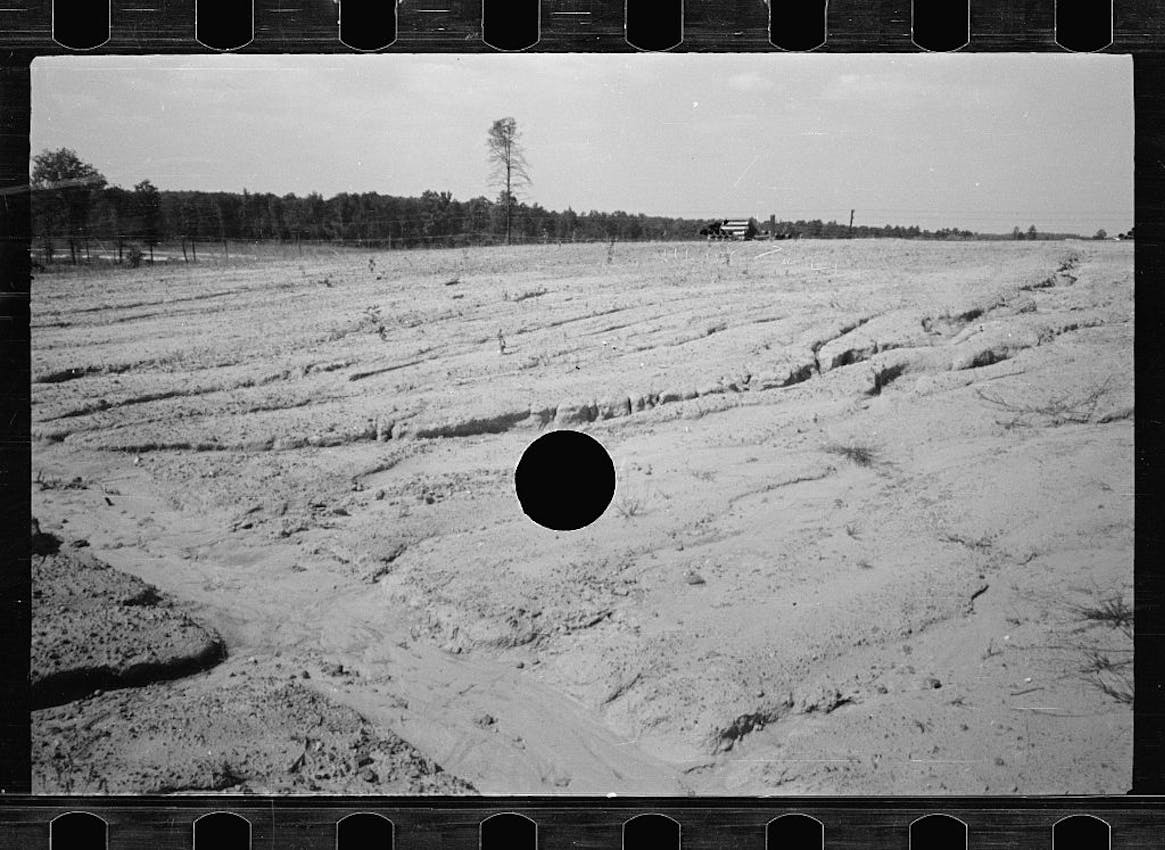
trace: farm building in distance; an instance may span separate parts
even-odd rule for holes
[[[791,229],[787,222],[778,227],[776,215],[772,214],[764,227],[759,226],[755,218],[743,219],[728,219],[712,222],[700,229],[699,234],[711,240],[731,240],[746,241],[796,238],[797,234]]]
[[[760,232],[753,219],[739,219],[731,220],[727,219],[722,221],[712,222],[698,232],[710,240],[752,240],[757,238]]]

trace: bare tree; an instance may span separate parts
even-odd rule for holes
[[[490,128],[487,140],[488,156],[491,167],[491,181],[502,190],[500,201],[505,204],[506,216],[506,243],[511,244],[512,210],[516,190],[531,183],[516,120],[510,116],[495,121]]]

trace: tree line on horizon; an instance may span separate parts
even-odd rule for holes
[[[517,199],[504,188],[495,201],[481,195],[461,202],[449,192],[428,190],[418,197],[391,196],[373,192],[336,194],[328,199],[314,192],[302,197],[292,194],[160,190],[145,179],[129,190],[109,184],[99,172],[68,149],[42,152],[34,158],[31,180],[33,248],[49,263],[63,246],[72,262],[89,256],[91,243],[101,243],[121,261],[131,249],[151,251],[160,244],[177,245],[196,260],[197,244],[220,241],[324,242],[340,246],[381,249],[462,247],[512,242],[629,241],[697,240],[708,220],[615,212],[552,211]],[[1009,234],[985,235],[955,228],[928,231],[915,226],[855,226],[817,219],[776,221],[776,238],[872,238],[943,239],[1009,238]],[[1036,239],[1034,226],[1023,236]]]

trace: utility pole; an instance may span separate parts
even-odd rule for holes
[[[855,210],[851,209],[849,225],[849,229],[848,238],[853,238],[853,223]]]

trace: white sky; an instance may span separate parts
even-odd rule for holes
[[[598,210],[713,218],[745,215],[846,220],[856,207],[855,223],[947,226],[1001,232],[1034,224],[1042,231],[1119,232],[1132,226],[1133,140],[1132,61],[1128,56],[1055,54],[773,54],[602,54],[86,57],[39,57],[32,64],[32,151],[69,146],[114,184],[128,187],[147,177],[160,188],[333,195],[344,190],[415,196],[426,189],[449,190],[459,199],[497,193],[489,186],[484,138],[493,119],[513,115],[521,128],[534,183],[524,196],[550,209]]]

